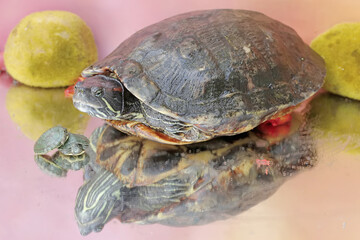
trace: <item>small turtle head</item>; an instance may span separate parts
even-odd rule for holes
[[[104,119],[117,120],[122,113],[124,109],[124,88],[121,82],[117,79],[110,77],[102,75],[95,75],[87,78],[83,81],[76,84],[73,99],[74,106],[80,111],[88,113],[89,115]]]
[[[79,189],[76,200],[75,215],[80,232],[83,235],[87,235],[93,231],[100,232],[106,223],[121,212],[123,209],[122,199],[120,194],[121,184],[119,179],[113,174],[103,169],[95,175]]]

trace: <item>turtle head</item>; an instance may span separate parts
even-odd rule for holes
[[[74,106],[79,110],[87,113],[92,116],[95,116],[104,119],[117,120],[122,113],[124,109],[124,88],[121,82],[117,79],[108,76],[102,75],[97,75],[86,78],[84,81],[76,83],[73,99]]]
[[[103,169],[97,173],[79,189],[76,199],[75,211],[75,215],[80,232],[83,235],[87,235],[93,231],[97,232],[101,231],[105,224],[114,217],[120,214],[123,209],[122,199],[120,194],[120,190],[122,186],[119,179],[113,174]]]

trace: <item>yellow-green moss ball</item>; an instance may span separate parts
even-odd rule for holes
[[[326,64],[327,74],[325,80],[324,88],[332,93],[355,99],[360,100],[360,23],[342,23],[334,26],[324,33],[315,38],[311,44],[311,47],[320,55],[324,58]]]
[[[46,87],[58,87],[71,85],[79,76],[82,70],[97,60],[97,51],[93,35],[90,29],[80,17],[72,13],[64,11],[44,11],[30,14],[20,21],[10,34],[5,45],[4,56],[5,65],[8,73],[15,79],[29,86]]]

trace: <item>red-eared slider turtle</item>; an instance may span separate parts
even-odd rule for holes
[[[244,133],[237,136],[218,138],[206,142],[179,146],[158,143],[133,136],[128,136],[110,126],[104,127],[94,133],[94,139],[98,138],[97,143],[96,163],[91,161],[86,167],[97,166],[96,170],[86,175],[85,183],[79,190],[76,200],[75,213],[81,234],[86,235],[93,231],[100,231],[107,222],[116,216],[121,222],[158,223],[180,226],[185,225],[202,224],[217,220],[226,218],[249,208],[270,196],[280,186],[287,176],[292,175],[300,169],[313,166],[316,161],[316,156],[313,142],[304,125],[299,124],[296,117],[292,126],[291,135],[271,145],[268,141],[251,132]]]
[[[84,136],[78,134],[74,134],[70,133],[64,128],[60,126],[56,126],[48,130],[42,134],[36,142],[34,146],[35,157],[35,161],[41,170],[49,174],[49,175],[61,177],[66,176],[67,170],[69,169],[74,170],[78,170],[88,163],[89,159],[88,155],[85,151],[89,144],[89,140]],[[59,150],[51,156],[45,154],[57,148]]]
[[[208,140],[217,136],[238,134],[250,130],[268,119],[284,115],[293,107],[310,97],[322,87],[325,69],[323,60],[303,42],[293,29],[258,12],[226,9],[228,10],[209,10],[186,13],[169,18],[140,30],[119,45],[109,56],[87,68],[81,73],[85,80],[76,84],[73,101],[76,108],[93,116],[108,120],[113,126],[122,131],[165,143],[184,144]]]

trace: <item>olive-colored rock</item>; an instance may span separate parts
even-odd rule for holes
[[[44,87],[56,87],[67,86],[73,84],[83,69],[92,63],[97,60],[97,51],[93,35],[90,29],[80,17],[72,13],[64,11],[44,11],[30,14],[20,21],[20,23],[13,29],[8,38],[5,47],[4,55],[5,65],[8,73],[15,79],[29,86]]]
[[[327,74],[325,80],[324,88],[332,93],[358,100],[360,100],[360,23],[342,23],[334,26],[324,33],[315,38],[311,44],[311,47],[320,55],[324,58],[326,64]]]

